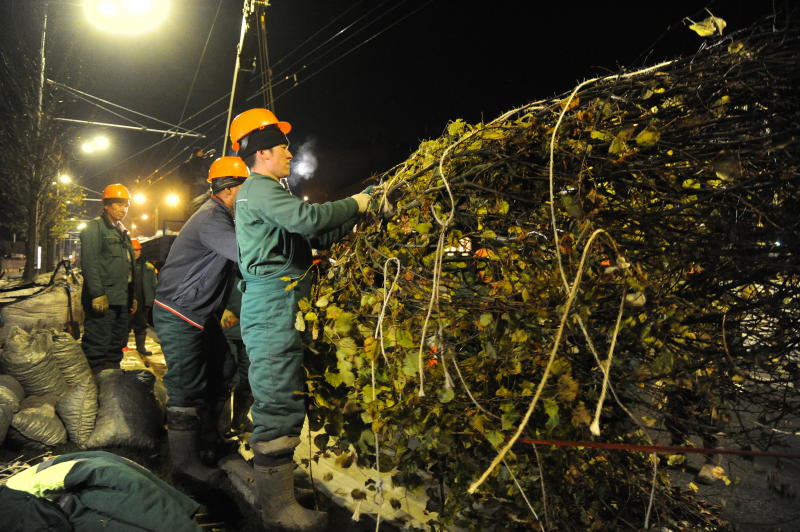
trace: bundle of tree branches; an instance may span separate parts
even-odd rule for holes
[[[797,410],[800,268],[797,258],[799,194],[800,50],[797,27],[775,28],[772,20],[706,44],[694,56],[586,82],[556,99],[531,103],[484,124],[450,123],[443,137],[422,143],[406,162],[384,175],[376,208],[354,237],[333,250],[313,296],[297,317],[297,326],[315,338],[308,379],[313,429],[325,428],[315,443],[338,453],[354,445],[359,463],[395,472],[394,479],[411,487],[433,481],[429,491],[442,524],[481,529],[508,527],[578,530],[634,529],[666,522],[679,529],[724,528],[693,499],[687,486],[671,486],[649,454],[598,449],[533,447],[525,439],[643,443],[657,440],[678,444],[697,434],[710,446],[720,430],[755,448],[768,444],[736,419],[757,413],[763,427]]]

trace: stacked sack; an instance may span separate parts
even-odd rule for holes
[[[79,344],[69,334],[52,329],[29,332],[15,326],[10,330],[0,357],[0,418],[0,445],[8,438],[10,442],[22,446],[53,446],[66,442],[68,438],[83,447],[93,431],[97,410],[97,388],[91,371]]]

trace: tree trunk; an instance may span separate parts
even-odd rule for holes
[[[38,242],[38,211],[39,204],[34,195],[31,199],[27,213],[27,239],[25,247],[26,252],[25,265],[23,276],[23,281],[28,282],[33,281],[36,274],[36,253]]]

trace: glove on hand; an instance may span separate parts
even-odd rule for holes
[[[101,314],[108,310],[109,304],[107,296],[103,295],[96,298],[92,299],[91,303],[92,305],[92,309],[96,312]]]
[[[350,197],[357,201],[359,213],[363,213],[367,211],[369,207],[371,196],[368,194],[362,193],[358,193]]]

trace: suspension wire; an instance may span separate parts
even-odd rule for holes
[[[383,0],[382,2],[372,7],[354,21],[346,25],[320,44],[303,55],[288,66],[284,67],[278,76],[283,76],[306,58],[316,52],[320,49],[347,32],[353,27],[391,0]],[[407,1],[408,0],[400,0],[402,1],[367,24],[367,27]],[[325,53],[315,59],[323,59]],[[335,48],[342,43],[337,43],[333,48]],[[356,31],[357,33],[363,30],[363,28]],[[279,61],[275,66],[278,66]]]
[[[415,14],[434,0],[429,1],[406,14],[376,33],[317,70],[303,80],[306,81],[332,64],[342,59],[393,27],[407,18]],[[208,123],[213,122],[221,118],[225,115],[226,111],[222,111],[194,128],[199,129]],[[202,149],[204,150],[213,145],[220,140],[227,136],[227,131],[221,135],[213,137],[209,137],[208,144]],[[154,184],[170,175],[170,174],[181,165],[179,164],[165,172],[156,180],[150,183],[150,185]],[[260,96],[264,93],[264,86],[248,97],[244,101],[250,101]],[[173,158],[163,164],[146,177],[148,180],[175,159]],[[300,82],[287,89],[275,97],[274,100],[278,100],[300,84]],[[218,102],[231,94],[229,93],[216,101]],[[280,84],[280,81],[274,85]]]
[[[223,1],[224,0],[219,0],[217,8],[205,41],[203,49],[192,79],[189,90],[184,101],[180,116],[178,121],[178,125],[184,122],[185,113],[194,90],[197,79],[199,75],[200,68],[203,63],[213,31],[219,15]],[[174,151],[175,147],[174,145],[167,153],[167,157]]]
[[[333,24],[342,17],[363,2],[365,0],[359,0],[353,3],[350,7],[343,11],[337,16],[332,19],[325,25],[292,50],[286,54],[273,65],[276,67],[293,54],[304,46],[310,41],[323,31]]]
[[[297,81],[290,87],[275,97],[276,100],[285,95],[289,92],[303,83],[307,81],[368,43],[377,37],[429,5],[434,0],[428,0],[426,3],[409,12],[403,16],[396,19],[388,26],[374,34],[349,50],[332,60],[327,62],[322,66],[305,77],[301,80]],[[263,91],[263,87],[253,95],[247,98],[248,101],[257,96]]]
[[[301,80],[274,97],[275,102],[301,84],[310,79],[324,70],[352,53],[387,31],[407,18],[415,14],[429,5],[434,0],[428,0],[427,2],[407,13],[401,17],[396,19],[390,24],[372,35],[360,43],[346,51],[323,66],[312,72]],[[143,179],[148,182],[148,187],[167,177],[179,167],[182,163],[177,164],[162,174],[159,178],[154,181],[149,180],[158,173],[178,156],[187,151],[190,146],[186,147],[158,167]],[[179,124],[185,124],[207,110],[229,98],[231,94],[231,90],[188,117]],[[208,124],[215,122],[224,116],[228,111],[227,109],[221,112],[193,127],[192,130],[199,130]],[[159,145],[167,139],[163,139],[116,163],[111,167],[106,170],[113,168],[134,157]],[[209,142],[202,148],[203,152],[227,136],[227,130],[223,134],[215,136],[205,135]],[[245,99],[245,101],[250,101],[264,93],[264,87],[261,87]],[[274,86],[280,85],[284,80],[279,80]],[[346,13],[349,9],[342,13]]]
[[[111,114],[133,124],[134,126],[142,128],[146,128],[147,126],[130,118],[103,105],[93,101],[90,99],[78,94],[73,94],[72,96]]]
[[[257,28],[258,48],[261,82],[261,86],[267,87],[269,92],[265,93],[264,103],[264,107],[268,108],[275,112],[274,103],[272,99],[272,88],[271,81],[272,77],[270,68],[265,19],[266,15],[266,6],[260,6],[257,10],[258,25]]]
[[[142,117],[147,118],[176,129],[183,129],[188,132],[191,132],[187,129],[160,119],[150,115],[145,114],[101,98],[72,87],[66,85],[47,78],[48,83],[60,88],[67,90],[76,94],[84,96],[112,106]],[[129,121],[133,122],[132,120],[128,119]]]

